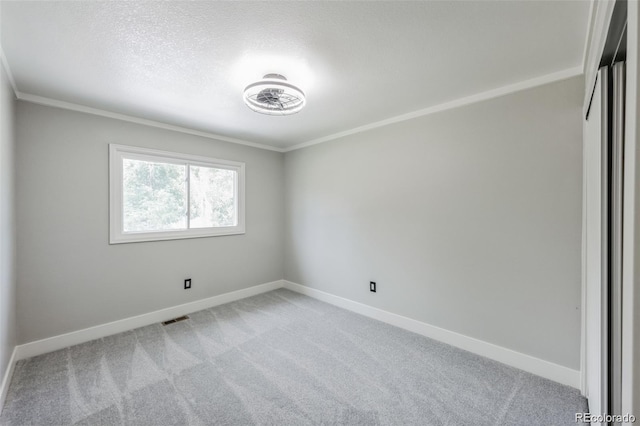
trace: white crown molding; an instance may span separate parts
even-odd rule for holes
[[[2,382],[0,386],[0,415],[3,409],[11,380],[17,359],[17,347],[14,347],[12,354],[10,358],[7,366],[5,372]]]
[[[82,105],[16,91],[17,98],[22,101],[79,112],[120,120],[148,126],[213,139],[252,147],[267,150],[279,152],[284,152],[283,149],[276,147],[229,137],[207,132],[195,130],[179,126],[172,125],[156,121],[90,107]]]
[[[528,89],[578,76],[583,74],[584,64],[579,66],[512,84],[440,104],[412,112],[333,134],[301,143],[285,148],[281,148],[196,130],[100,109],[21,92],[16,90],[16,96],[20,100],[37,104],[91,114],[159,128],[252,147],[267,150],[284,153],[322,143],[396,123],[484,101]]]
[[[355,134],[396,123],[472,104],[543,85],[567,79],[578,76],[582,74],[582,65],[557,72],[534,78],[472,95],[419,110],[362,126],[298,144],[284,149],[284,152],[287,152],[311,146]]]
[[[589,54],[590,43],[594,29],[595,14],[596,4],[596,0],[591,0],[590,5],[587,26],[587,31],[584,45],[583,49],[582,62],[582,68],[584,74],[587,70],[588,52]]]
[[[281,288],[283,284],[282,280],[275,281],[187,303],[112,322],[91,327],[23,344],[17,346],[15,352],[15,359],[19,360],[39,355],[108,336],[142,327],[223,304],[231,302]]]
[[[5,70],[8,79],[10,84],[11,85],[14,92],[14,96],[17,98],[18,91],[17,88],[13,74],[10,68],[2,47],[0,45],[0,61]]]
[[[299,284],[283,280],[285,288],[317,299],[351,311],[433,339],[525,371],[574,388],[580,388],[580,372],[576,370],[490,343],[435,326],[373,307]]]

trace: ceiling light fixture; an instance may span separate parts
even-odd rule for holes
[[[289,83],[285,77],[279,74],[266,74],[263,79],[247,86],[244,91],[244,101],[250,109],[256,112],[269,115],[290,115],[298,112],[306,105],[306,98],[304,92],[293,84]]]

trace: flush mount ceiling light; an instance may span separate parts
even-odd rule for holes
[[[279,74],[266,74],[263,79],[247,86],[244,91],[244,101],[250,109],[259,113],[271,115],[290,115],[298,112],[306,105],[306,100],[304,92],[294,85],[288,82],[285,77]]]

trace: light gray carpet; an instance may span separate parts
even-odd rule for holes
[[[280,425],[328,424],[463,425],[575,425],[574,414],[587,410],[586,401],[573,389],[284,289],[272,292],[191,314],[189,320],[166,326],[157,324],[21,361],[17,363],[0,423],[4,425],[206,425],[210,424],[239,425],[257,424]]]

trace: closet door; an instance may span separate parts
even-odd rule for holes
[[[612,67],[611,137],[610,160],[610,196],[609,200],[610,208],[609,212],[610,222],[610,269],[609,296],[609,367],[608,371],[609,385],[609,414],[622,414],[621,394],[622,366],[622,271],[623,217],[623,178],[625,118],[625,62],[617,62]]]
[[[584,258],[585,296],[585,341],[586,392],[589,402],[589,406],[591,414],[603,414],[608,412],[608,370],[608,320],[608,290],[606,284],[608,280],[608,202],[608,126],[608,68],[602,68],[599,72],[591,104],[585,125],[584,150],[584,186],[585,254]]]

